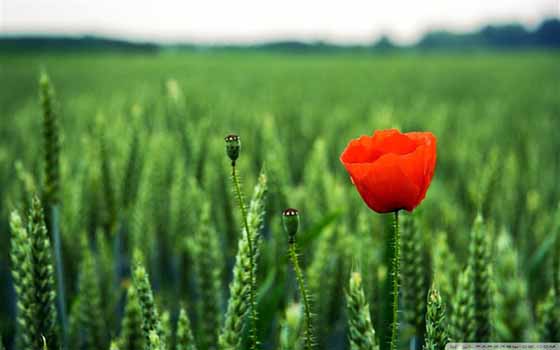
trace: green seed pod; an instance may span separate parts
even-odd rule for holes
[[[287,208],[282,212],[284,229],[289,236],[289,242],[290,244],[295,242],[295,236],[298,230],[299,224],[299,213],[297,209],[291,208]]]
[[[228,156],[231,160],[233,165],[237,159],[239,155],[240,147],[240,137],[234,134],[231,134],[225,137],[226,147],[226,152]]]

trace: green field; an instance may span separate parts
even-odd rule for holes
[[[261,170],[267,177],[266,213],[255,206],[253,220],[263,216],[256,272],[258,333],[262,349],[302,349],[301,308],[290,306],[301,300],[288,258],[287,237],[282,228],[281,211],[288,206],[301,209],[300,260],[312,302],[316,349],[349,349],[346,298],[351,271],[359,271],[376,335],[382,350],[387,347],[390,320],[389,275],[391,216],[373,213],[360,199],[338,158],[349,140],[383,128],[432,131],[438,138],[437,170],[425,201],[411,214],[403,214],[400,319],[400,348],[425,334],[426,295],[433,281],[446,307],[445,327],[454,341],[472,340],[472,327],[490,328],[489,341],[560,341],[560,134],[560,54],[533,52],[455,54],[348,55],[288,55],[257,53],[70,54],[0,55],[0,235],[0,280],[0,326],[0,334],[10,345],[25,327],[16,327],[16,296],[12,284],[14,243],[9,214],[16,209],[25,220],[34,194],[45,194],[45,146],[38,82],[41,71],[47,71],[56,92],[56,114],[60,143],[59,198],[69,349],[105,350],[111,340],[118,341],[121,350],[135,349],[126,336],[143,340],[142,320],[125,299],[130,282],[133,251],[148,271],[168,349],[174,349],[176,322],[180,307],[185,305],[199,350],[214,349],[226,318],[230,283],[243,225],[230,179],[230,163],[225,153],[224,136],[232,132],[241,136],[242,146],[238,165],[247,206]],[[243,317],[243,331],[237,335],[247,345],[250,321]],[[484,220],[482,227],[472,228],[478,212]],[[466,285],[457,279],[469,265]],[[481,230],[483,240],[471,239]]]

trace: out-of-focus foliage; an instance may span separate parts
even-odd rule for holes
[[[469,339],[473,331],[500,341],[552,340],[559,335],[558,266],[560,218],[560,97],[558,54],[534,52],[461,56],[427,55],[384,56],[229,54],[142,54],[0,55],[0,234],[0,280],[9,282],[0,284],[0,330],[7,349],[11,350],[22,327],[16,325],[16,315],[25,305],[16,305],[16,298],[30,282],[22,280],[32,267],[16,264],[33,254],[29,245],[31,232],[22,218],[9,225],[12,210],[25,214],[33,204],[30,198],[45,191],[43,128],[37,82],[41,70],[47,71],[56,90],[60,150],[59,205],[67,307],[73,339],[86,346],[99,339],[102,347],[165,349],[203,349],[226,343],[219,336],[226,320],[241,333],[227,344],[247,344],[248,331],[236,323],[247,314],[244,304],[226,315],[230,291],[246,295],[245,277],[239,275],[230,288],[238,249],[243,249],[241,218],[231,191],[230,164],[222,137],[233,131],[241,136],[241,152],[237,162],[246,198],[251,193],[263,168],[268,184],[256,272],[259,340],[263,349],[298,349],[302,344],[301,302],[287,258],[288,243],[280,222],[280,211],[288,206],[300,208],[301,226],[298,238],[302,269],[311,295],[317,345],[330,349],[350,349],[346,293],[358,295],[355,315],[368,319],[381,349],[386,347],[389,301],[390,218],[368,211],[339,163],[338,156],[350,138],[372,133],[374,129],[397,127],[404,131],[431,130],[438,138],[438,160],[434,180],[422,205],[411,216],[416,230],[403,234],[403,267],[403,298],[401,348],[417,335],[414,346],[420,350],[427,291],[433,280],[441,295],[430,319],[444,321],[452,341]],[[360,290],[347,290],[352,270],[361,271]],[[478,213],[484,220],[483,230],[472,225]],[[247,268],[238,262],[237,274]],[[416,299],[425,305],[410,307]],[[53,266],[47,277],[50,287]]]

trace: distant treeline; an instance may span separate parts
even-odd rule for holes
[[[514,24],[495,26],[497,25],[488,25],[475,32],[458,34],[445,31],[435,31],[427,33],[415,46],[419,48],[426,49],[443,48],[447,49],[462,48],[471,48],[484,47],[502,49],[509,49],[539,47],[546,48],[560,48],[560,20],[556,19],[549,19],[544,21],[533,31],[528,30],[520,24]]]
[[[81,51],[85,50],[90,51],[103,51],[110,50],[128,52],[155,52],[159,50],[160,46],[154,43],[141,43],[118,39],[107,38],[92,36],[71,37],[69,36],[18,36],[0,37],[0,52],[8,51]]]
[[[109,50],[127,52],[155,52],[161,50],[216,51],[265,51],[311,53],[315,52],[324,53],[351,52],[382,52],[402,50],[448,50],[452,51],[486,49],[497,50],[534,49],[560,49],[560,21],[557,17],[544,20],[535,30],[529,30],[520,24],[488,25],[477,31],[465,33],[458,33],[442,30],[428,32],[415,44],[404,46],[395,45],[388,37],[384,36],[370,45],[339,45],[320,41],[316,42],[280,41],[249,45],[203,45],[188,43],[169,44],[143,43],[91,36],[76,37],[32,36],[18,36],[0,37],[0,52],[40,50],[68,51],[73,50],[79,51],[83,50],[92,51]]]

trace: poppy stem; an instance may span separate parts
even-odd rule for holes
[[[258,348],[257,329],[257,315],[255,291],[256,289],[255,282],[256,282],[254,274],[255,272],[255,252],[253,246],[252,232],[250,232],[247,217],[247,212],[241,190],[239,178],[236,169],[235,161],[232,161],[232,178],[234,185],[234,191],[236,195],[238,203],[241,213],[245,231],[247,238],[247,244],[250,252],[249,257],[249,277],[250,283],[249,294],[250,316],[251,323],[250,340],[250,349],[255,350]]]
[[[390,350],[396,350],[398,347],[398,333],[399,329],[398,318],[399,289],[400,269],[400,238],[398,218],[398,210],[394,212],[393,229],[393,249],[394,249],[391,269],[392,283],[392,292],[393,296],[392,305],[392,314],[391,333]]]
[[[303,304],[304,314],[304,350],[311,350],[313,346],[313,334],[311,317],[311,309],[309,296],[306,289],[303,274],[300,267],[298,257],[296,244],[295,237],[291,237],[289,243],[289,253],[296,277],[297,284],[300,291]]]

